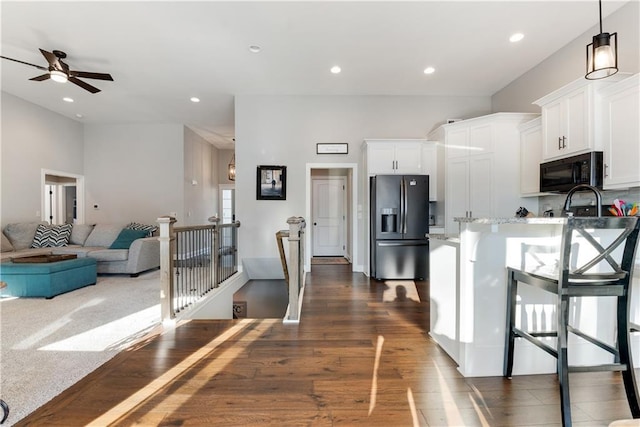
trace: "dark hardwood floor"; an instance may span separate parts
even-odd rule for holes
[[[88,425],[105,426],[109,425],[278,426],[550,426],[561,425],[556,375],[520,376],[508,381],[500,377],[466,379],[460,376],[454,363],[428,336],[429,314],[428,284],[420,281],[417,286],[422,302],[406,301],[383,302],[384,283],[370,280],[360,273],[350,273],[351,266],[315,266],[307,282],[301,324],[285,325],[278,319],[248,319],[221,321],[192,321],[162,335],[151,338],[120,354],[71,388],[21,421],[18,425],[72,426]],[[615,373],[586,373],[571,375],[574,426],[606,426],[612,421],[630,417],[619,375]]]

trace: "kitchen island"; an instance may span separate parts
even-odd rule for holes
[[[535,249],[557,246],[565,218],[455,218],[461,228],[458,237],[430,233],[430,336],[458,363],[461,374],[466,377],[502,376],[506,317],[506,266],[531,268],[537,263],[554,262],[554,253]],[[611,298],[584,298],[572,304],[572,323],[584,331],[614,343],[615,301]],[[521,286],[517,318],[519,325],[542,331],[551,331],[556,316],[554,296],[527,286]],[[517,340],[513,375],[551,373],[556,372],[556,359],[524,340]],[[569,347],[570,364],[609,363],[611,356],[570,334]],[[640,267],[636,266],[631,309],[632,321],[640,324],[640,283],[638,279]],[[640,359],[640,333],[632,337],[635,361]],[[552,346],[555,340],[549,337],[549,342]]]

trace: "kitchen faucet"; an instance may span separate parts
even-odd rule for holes
[[[592,186],[585,184],[581,184],[572,188],[568,193],[565,202],[564,207],[564,211],[567,215],[571,215],[569,211],[570,210],[571,200],[573,194],[578,191],[590,190],[595,194],[596,200],[596,207],[597,217],[601,217],[602,215],[601,211],[602,199],[601,195],[598,189]]]

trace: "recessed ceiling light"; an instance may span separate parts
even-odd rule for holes
[[[516,33],[510,36],[509,41],[513,43],[521,41],[524,37],[524,34],[520,33]]]
[[[428,67],[424,69],[424,74],[431,74],[435,72],[435,68],[431,67]]]
[[[338,66],[334,66],[330,69],[331,73],[335,74],[339,74],[341,72],[341,68]]]
[[[79,113],[78,112],[75,116],[78,118],[83,118],[83,115]]]
[[[261,47],[257,45],[253,45],[249,46],[248,50],[253,53],[259,53],[261,51]]]
[[[70,103],[74,102],[75,101],[71,98],[69,97],[65,97],[64,96],[63,101]]]
[[[192,97],[190,98],[191,102],[196,103],[200,102],[200,99],[196,97]]]

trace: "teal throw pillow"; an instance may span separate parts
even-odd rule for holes
[[[125,228],[119,234],[115,241],[111,245],[108,249],[129,249],[134,240],[148,236],[148,231],[144,230],[137,230]]]

